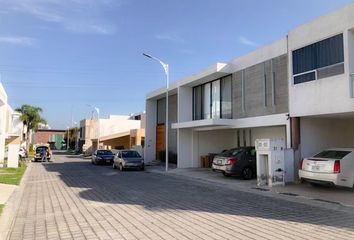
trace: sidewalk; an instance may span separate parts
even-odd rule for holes
[[[284,199],[296,202],[301,202],[316,206],[320,205],[335,208],[342,206],[352,208],[354,211],[354,192],[352,189],[329,187],[324,186],[314,187],[309,184],[294,184],[296,183],[288,184],[283,187],[275,187],[271,188],[267,187],[258,187],[256,179],[250,180],[245,180],[234,177],[225,177],[220,173],[214,172],[209,169],[202,168],[172,169],[166,173],[164,168],[158,167],[151,167],[146,170],[152,172],[177,176],[187,178],[195,179],[195,180],[209,184],[218,185],[237,190],[256,193]]]
[[[14,191],[19,188],[17,185],[3,184],[0,183],[0,204],[5,204],[8,200]]]

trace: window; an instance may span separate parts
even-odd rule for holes
[[[204,85],[203,90],[203,119],[209,119],[211,118],[210,113],[211,112],[210,109],[211,102],[210,99],[210,83],[208,83]]]
[[[193,88],[193,120],[197,120],[215,118],[232,118],[232,111],[231,113],[232,106],[232,97],[231,93],[232,89],[232,79],[230,74],[230,76],[207,83]]]
[[[162,99],[157,100],[157,124],[163,124],[165,123],[166,111],[166,99],[164,98]]]
[[[198,120],[202,119],[202,86],[199,86],[194,88],[194,100],[193,98],[194,104],[194,120]]]
[[[212,87],[211,100],[212,118],[220,118],[220,80],[218,80],[213,82],[212,83]]]
[[[344,65],[343,34],[337,35],[296,50],[292,54],[293,62],[293,66],[294,84],[297,84],[314,80],[335,75],[344,73]],[[334,66],[333,70],[319,71],[319,69],[329,67]],[[336,66],[340,64],[342,66]]]
[[[341,159],[343,158],[350,153],[351,153],[350,151],[346,151],[332,150],[326,150],[319,153],[314,156],[316,158],[322,158],[337,159]]]
[[[221,118],[231,118],[232,116],[231,104],[232,98],[231,90],[232,88],[232,80],[231,76],[230,76],[223,78],[221,81]]]

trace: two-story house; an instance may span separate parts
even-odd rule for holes
[[[288,179],[292,179],[300,158],[308,156],[328,147],[354,147],[354,74],[354,2],[344,7],[291,30],[286,37],[226,63],[218,63],[169,85],[169,152],[177,154],[177,168],[200,167],[200,156],[210,153],[217,153],[225,149],[241,146],[254,146],[257,138],[272,138],[283,139],[286,149],[286,170]],[[148,162],[159,158],[159,152],[164,150],[165,108],[165,87],[148,94],[146,98],[146,139],[145,157]]]

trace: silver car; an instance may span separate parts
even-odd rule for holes
[[[120,171],[124,171],[126,169],[133,169],[144,170],[144,160],[138,152],[134,150],[119,150],[115,155],[113,163],[113,167],[114,169],[119,168]]]

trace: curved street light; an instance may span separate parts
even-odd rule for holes
[[[165,150],[166,154],[165,158],[166,167],[165,165],[165,170],[168,171],[168,161],[169,163],[168,155],[169,157],[168,150],[168,130],[169,126],[168,115],[168,100],[169,82],[169,65],[158,58],[153,56],[149,54],[143,53],[143,56],[154,60],[160,63],[162,66],[164,70],[166,77],[166,110],[165,133],[165,147],[166,145]]]

